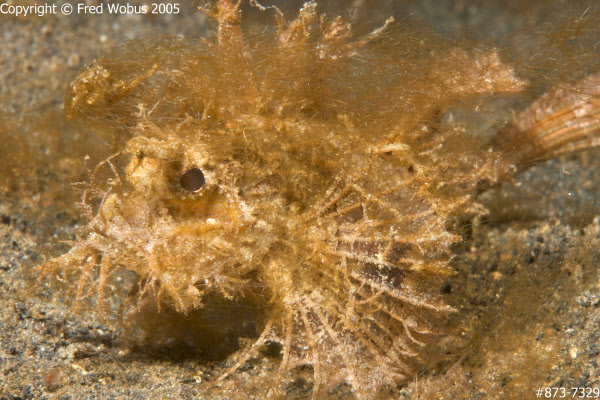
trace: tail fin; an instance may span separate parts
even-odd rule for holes
[[[490,147],[500,153],[504,170],[500,172],[500,179],[510,171],[514,172],[523,170],[539,162],[568,153],[600,146],[600,71],[591,75],[574,85],[557,87],[544,94],[516,117],[506,126],[493,136],[489,143]]]

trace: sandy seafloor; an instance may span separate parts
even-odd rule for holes
[[[486,219],[473,225],[472,231],[457,248],[453,265],[457,272],[443,287],[444,297],[459,310],[448,323],[454,333],[440,340],[439,351],[446,354],[448,362],[427,369],[397,388],[378,393],[375,398],[512,399],[535,399],[538,387],[566,388],[568,397],[573,397],[572,388],[600,389],[600,287],[598,264],[600,257],[600,179],[597,150],[582,154],[549,161],[518,176],[515,181],[484,193],[478,200],[491,211]],[[52,159],[59,162],[36,169],[36,194],[26,185],[1,189],[0,198],[0,399],[191,399],[264,398],[261,376],[277,368],[277,358],[265,353],[249,361],[222,387],[212,387],[210,382],[230,365],[230,360],[208,361],[186,349],[134,349],[120,343],[118,329],[95,320],[93,315],[75,315],[53,288],[33,289],[27,276],[31,266],[39,262],[48,244],[70,237],[81,220],[75,207],[55,196],[48,199],[44,190],[70,190],[64,169],[84,158],[75,147],[71,152],[68,137],[62,146],[40,150],[61,153]],[[129,39],[155,34],[171,34],[197,38],[207,33],[206,18],[200,13],[192,13],[190,4],[183,1],[181,14],[168,16],[55,16],[18,18],[0,15],[0,120],[8,130],[33,125],[38,115],[60,114],[66,85],[103,50]],[[384,2],[392,9],[449,31],[468,24],[492,39],[509,34],[524,18],[517,6],[502,10],[491,3],[457,1],[415,2],[404,7]],[[285,378],[286,398],[310,398],[310,371],[302,370]],[[68,136],[75,132],[60,122],[55,128],[36,127],[41,136],[50,131]],[[329,398],[352,398],[343,385],[331,393]],[[373,16],[384,14],[376,1],[367,3]],[[32,164],[23,154],[23,170]],[[18,148],[12,156],[19,159]]]

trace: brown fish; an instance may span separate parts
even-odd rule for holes
[[[83,199],[90,222],[68,253],[41,266],[44,274],[60,275],[74,283],[79,301],[91,290],[96,293],[98,313],[105,315],[107,280],[118,271],[129,270],[137,277],[136,301],[139,307],[152,302],[188,315],[218,298],[260,309],[260,335],[228,371],[233,372],[268,342],[282,343],[281,371],[309,363],[314,370],[313,397],[345,380],[359,398],[368,398],[373,391],[412,376],[436,351],[430,344],[443,332],[443,316],[454,310],[440,299],[439,286],[453,272],[448,266],[451,245],[462,239],[448,225],[472,206],[483,183],[494,184],[536,160],[598,144],[600,86],[598,73],[578,85],[551,90],[487,142],[456,122],[442,122],[440,116],[450,109],[469,109],[476,98],[521,91],[527,86],[493,49],[482,51],[447,45],[387,21],[384,26],[363,37],[355,37],[348,22],[318,16],[315,2],[306,3],[295,20],[287,23],[276,8],[277,27],[254,37],[241,32],[239,4],[221,0],[214,9],[204,10],[218,21],[216,40],[197,41],[163,37],[129,43],[93,63],[70,85],[66,99],[67,116],[109,133],[123,149],[96,167]],[[111,179],[100,180],[103,171],[110,171]]]

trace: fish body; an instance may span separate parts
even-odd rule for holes
[[[363,37],[354,38],[349,24],[338,18],[320,18],[313,2],[306,3],[296,20],[285,22],[279,14],[275,28],[255,38],[243,35],[237,5],[225,0],[209,11],[220,25],[214,40],[197,41],[163,37],[131,42],[92,63],[69,87],[65,104],[69,119],[79,120],[110,134],[122,149],[96,167],[84,195],[89,222],[70,252],[45,264],[43,271],[73,276],[78,299],[92,287],[96,291],[98,312],[104,314],[106,280],[119,270],[132,271],[137,278],[136,305],[155,303],[187,315],[207,306],[207,300],[218,298],[263,309],[258,337],[229,370],[233,372],[267,342],[282,343],[281,371],[309,363],[315,371],[315,395],[345,380],[359,397],[413,375],[435,352],[434,339],[444,332],[442,318],[455,310],[441,301],[440,285],[453,272],[448,266],[451,246],[462,239],[450,226],[452,221],[472,207],[483,180],[493,185],[514,165],[530,157],[525,151],[520,159],[502,158],[510,147],[479,139],[458,123],[442,122],[441,117],[451,108],[469,108],[475,98],[522,91],[527,86],[494,50],[472,51],[457,47],[445,48],[398,26],[395,34],[391,22]]]

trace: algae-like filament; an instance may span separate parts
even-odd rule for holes
[[[219,23],[215,39],[200,41],[163,37],[131,42],[92,63],[69,87],[66,99],[67,116],[111,133],[125,149],[98,166],[84,195],[84,203],[95,197],[99,202],[94,212],[89,205],[89,222],[70,252],[41,266],[42,271],[73,279],[79,301],[91,287],[97,294],[97,311],[105,315],[106,283],[111,275],[125,269],[137,275],[134,314],[150,303],[188,315],[217,301],[251,305],[260,330],[254,343],[233,363],[228,373],[233,373],[262,346],[270,342],[282,343],[281,371],[310,363],[314,371],[314,397],[343,381],[350,383],[357,397],[364,398],[381,387],[408,378],[436,358],[434,342],[444,331],[444,315],[455,310],[440,299],[439,286],[453,272],[448,266],[451,245],[462,239],[448,225],[472,206],[484,180],[490,185],[537,158],[598,143],[592,136],[598,130],[597,75],[565,91],[573,96],[584,91],[588,97],[577,105],[557,99],[547,114],[555,117],[556,108],[569,109],[557,122],[588,119],[589,125],[573,127],[568,136],[531,110],[488,142],[468,133],[464,124],[440,122],[449,109],[469,109],[476,100],[525,90],[527,85],[495,49],[452,45],[391,22],[363,37],[354,37],[349,22],[318,16],[316,2],[305,3],[297,18],[287,23],[279,11],[276,26],[258,36],[246,36],[241,29],[239,3],[223,0],[205,11]],[[106,170],[113,176],[104,183],[98,177]]]

